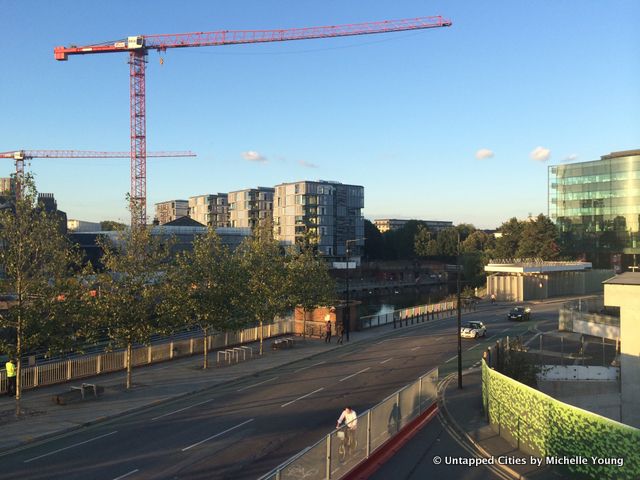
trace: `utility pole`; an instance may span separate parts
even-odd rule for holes
[[[354,239],[346,240],[346,305],[345,314],[343,317],[343,323],[344,331],[346,335],[346,340],[349,341],[350,323],[350,291],[349,282],[350,278],[349,274],[350,264],[350,249],[349,244],[358,242],[360,240],[365,240],[364,236],[363,238],[359,239]]]
[[[456,278],[457,290],[457,337],[458,359],[458,388],[462,390],[462,355],[461,332],[461,306],[460,277],[461,273],[460,258],[460,235],[458,231],[457,246],[457,261],[456,266],[457,274]]]

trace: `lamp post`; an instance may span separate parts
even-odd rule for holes
[[[346,240],[346,305],[345,314],[343,317],[344,328],[344,332],[346,336],[346,340],[349,341],[350,327],[350,299],[349,276],[349,266],[350,250],[349,243],[355,243],[360,240],[365,240],[365,238],[360,239],[354,239]]]
[[[460,278],[461,274],[460,263],[460,235],[458,231],[457,244],[456,274],[457,297],[457,338],[458,360],[458,388],[462,390],[462,354],[461,331],[461,305]]]

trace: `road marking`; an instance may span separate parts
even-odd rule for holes
[[[447,363],[457,358],[457,355],[454,356],[449,359],[444,362]]]
[[[24,461],[24,463],[29,463],[35,460],[49,456],[81,445],[92,442],[99,439],[115,434],[118,431],[114,431],[109,433],[81,442],[44,454]]]
[[[478,346],[480,345],[478,344],[475,345],[467,349],[466,351],[469,351],[477,347]]]
[[[419,346],[412,348],[411,351],[414,351],[421,348],[421,346]]]
[[[218,437],[238,428],[247,424],[255,420],[252,418],[235,426],[221,432],[198,442],[182,449],[183,452],[197,446],[201,445],[201,444]]]
[[[296,373],[312,367],[320,365],[326,363],[326,361],[322,361],[312,365],[300,368],[294,371],[293,373]]]
[[[258,383],[247,386],[237,390],[237,392],[239,392],[258,386],[276,379],[280,377],[275,377],[271,378]]]
[[[368,367],[366,368],[348,376],[343,378],[340,380],[339,381],[341,382],[353,377],[370,369],[372,367]]]
[[[139,471],[139,469],[135,469],[125,474],[115,478],[112,480],[120,480]]]
[[[302,396],[295,399],[282,405],[281,404],[281,408],[289,405],[297,401],[307,397],[324,389],[324,387],[321,387],[321,388]]]
[[[198,406],[208,403],[214,400],[213,398],[185,407],[171,412],[169,412],[164,414],[153,418],[150,420],[154,421],[158,419],[166,417],[189,409]]]
[[[383,361],[379,362],[379,364],[384,364],[388,362],[394,358],[392,357],[389,358]]]

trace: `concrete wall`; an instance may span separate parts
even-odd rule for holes
[[[568,404],[603,416],[616,421],[621,421],[620,416],[620,386],[618,382],[614,381],[599,381],[595,380],[577,381],[549,380],[538,380],[538,389],[542,392],[558,400]]]
[[[544,273],[495,274],[487,277],[487,285],[488,295],[495,294],[498,301],[506,301],[517,302],[535,300],[540,300],[551,297],[573,295],[583,295],[602,291],[602,281],[612,277],[614,271],[606,270],[586,270],[584,271],[575,271]]]
[[[622,416],[622,422],[635,427],[640,427],[640,285],[610,284],[605,284],[605,306],[619,306],[621,315],[620,324],[620,356],[621,378]]]
[[[569,381],[584,381],[588,380],[595,381],[617,381],[619,377],[619,368],[613,367],[573,365],[547,365],[542,367],[542,372],[538,375],[538,379],[552,381],[560,380]]]

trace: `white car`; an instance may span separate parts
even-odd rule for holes
[[[477,321],[467,322],[466,326],[461,327],[461,338],[471,338],[486,337],[486,329],[485,325],[481,322]]]

